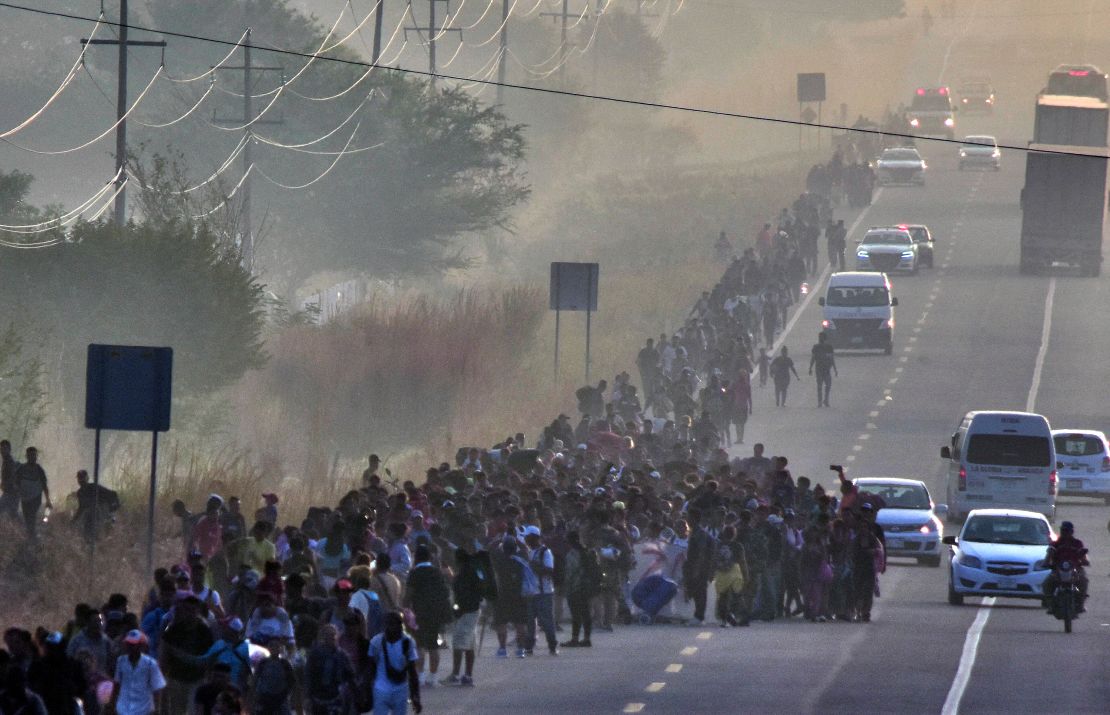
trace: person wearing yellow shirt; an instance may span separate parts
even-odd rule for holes
[[[237,555],[240,563],[249,565],[251,569],[264,574],[266,562],[276,560],[276,548],[274,543],[268,539],[272,526],[267,522],[258,520],[252,528],[249,537],[242,539]]]

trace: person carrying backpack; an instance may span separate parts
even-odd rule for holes
[[[338,632],[335,626],[326,624],[320,628],[317,643],[308,654],[305,669],[305,693],[309,714],[314,715],[342,715],[348,711],[349,699],[355,679],[354,669],[346,652],[338,647]]]
[[[426,544],[422,543],[416,547],[414,555],[415,564],[409,574],[405,589],[404,604],[412,609],[416,624],[415,640],[419,648],[419,670],[424,678],[424,659],[427,655],[428,669],[425,683],[429,688],[438,685],[439,647],[439,637],[453,618],[449,586],[439,566],[433,562],[430,550]]]
[[[556,634],[553,608],[554,590],[554,555],[550,548],[543,544],[540,528],[533,525],[525,526],[524,537],[529,550],[528,564],[538,581],[537,592],[531,596],[531,609],[528,620],[529,650],[535,646],[535,630],[537,620],[545,635],[551,656],[558,655],[558,644]]]
[[[564,586],[572,623],[571,640],[560,644],[564,647],[591,647],[592,621],[590,601],[599,591],[602,577],[602,572],[596,551],[583,547],[578,531],[572,531],[567,534],[567,542],[570,547],[566,555],[565,567]],[[580,632],[583,638],[579,639]]]
[[[383,632],[375,636],[370,643],[368,653],[373,682],[373,715],[406,715],[408,702],[411,698],[414,712],[418,715],[422,712],[419,678],[416,667],[417,647],[413,638],[405,633],[403,617],[400,612],[390,612],[385,615]]]
[[[493,624],[498,640],[499,646],[496,656],[500,658],[507,658],[507,640],[509,623],[513,625],[516,635],[518,658],[525,658],[526,624],[528,612],[528,603],[523,594],[524,572],[532,570],[517,556],[518,548],[516,540],[507,534],[502,540],[499,548],[492,549],[490,554],[497,583],[497,596],[493,609]]]

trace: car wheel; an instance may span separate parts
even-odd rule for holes
[[[964,601],[964,597],[955,591],[950,575],[948,591],[948,604],[955,606],[962,606]]]
[[[922,557],[918,559],[918,563],[925,566],[936,568],[941,566],[942,559],[939,555],[935,556]]]

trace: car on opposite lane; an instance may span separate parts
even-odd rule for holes
[[[959,170],[963,171],[968,167],[989,168],[999,172],[1001,163],[1001,153],[995,137],[988,135],[970,135],[965,137],[958,151],[959,157]]]
[[[876,163],[876,181],[881,186],[901,184],[917,185],[924,186],[927,164],[915,147],[909,146],[887,148],[882,151]]]
[[[942,519],[947,513],[947,506],[934,504],[927,487],[922,481],[902,478],[858,478],[853,481],[861,492],[873,494],[882,500],[882,505],[876,516],[876,522],[884,531],[887,556],[915,558],[919,563],[935,567],[941,566],[941,540],[944,531]]]
[[[930,231],[927,226],[920,224],[900,224],[896,227],[909,231],[914,242],[917,247],[919,264],[930,268],[934,268],[934,257],[935,241]]]
[[[856,247],[856,271],[880,271],[888,273],[899,271],[917,273],[919,266],[919,249],[908,229],[893,227],[871,227]]]
[[[970,512],[958,537],[945,536],[943,542],[951,547],[948,600],[951,605],[961,605],[966,596],[987,596],[1035,599],[1042,598],[1042,584],[1051,571],[1045,564],[1047,549],[1055,536],[1046,517],[1038,512],[1003,509],[978,509]]]
[[[995,92],[989,80],[985,78],[966,79],[958,88],[959,104],[961,111],[969,113],[982,113],[989,114],[993,112],[995,100]]]
[[[1052,431],[1057,456],[1059,487],[1059,496],[1076,496],[1101,498],[1110,506],[1110,444],[1105,433],[1095,430],[1072,430],[1058,429]]]

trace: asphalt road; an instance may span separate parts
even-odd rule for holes
[[[490,633],[476,668],[476,689],[440,688],[424,696],[430,712],[905,713],[1101,713],[1110,708],[1110,587],[1109,507],[1093,500],[1061,499],[1056,520],[1070,519],[1093,552],[1088,610],[1070,635],[1032,602],[1002,600],[989,607],[972,598],[957,608],[946,601],[948,559],[938,569],[895,560],[881,581],[882,593],[870,624],[786,622],[756,623],[745,629],[632,626],[594,635],[595,648],[522,661],[493,659],[494,639]],[[936,268],[893,278],[898,299],[894,355],[840,353],[830,409],[815,409],[814,381],[804,370],[822,317],[815,299],[802,309],[781,342],[789,346],[803,378],[792,386],[788,406],[776,409],[770,387],[755,392],[755,414],[748,424],[748,443],[733,450],[743,454],[755,440],[765,442],[769,453],[788,456],[794,476],[807,475],[831,488],[836,481],[827,465],[844,463],[853,477],[892,476],[924,479],[938,503],[945,500],[945,471],[938,453],[968,409],[1036,409],[1058,427],[1110,429],[1105,385],[1110,384],[1110,337],[1104,315],[1110,296],[1106,278],[1030,277],[1018,275],[1019,193],[1023,182],[1024,156],[1006,153],[1002,172],[957,172],[955,146],[921,141],[920,147],[930,166],[927,187],[885,187],[867,211],[840,214],[857,228],[849,236],[849,253],[868,226],[908,222],[929,224],[937,241]],[[907,79],[908,86],[929,85],[949,72],[948,59],[959,55],[964,32],[925,41]],[[961,133],[993,133],[1003,138],[1027,135],[1013,117],[959,117]]]

